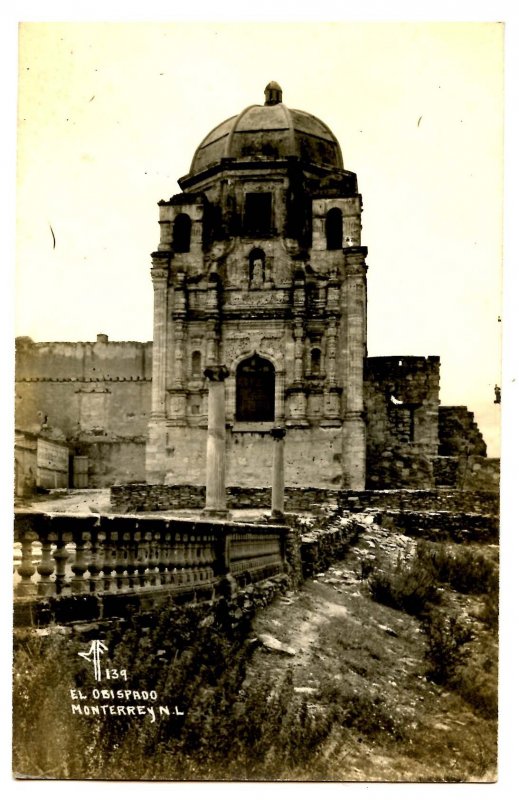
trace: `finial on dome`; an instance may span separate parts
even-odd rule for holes
[[[282,90],[278,83],[272,80],[265,88],[265,105],[269,106],[278,104],[282,102]]]

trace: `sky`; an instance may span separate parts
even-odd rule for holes
[[[494,403],[494,384],[501,384],[503,128],[503,24],[487,22],[441,23],[354,22],[186,23],[35,22],[21,25],[19,46],[17,242],[15,332],[38,341],[94,341],[100,331],[114,340],[151,340],[153,306],[149,256],[159,242],[157,202],[180,191],[176,179],[188,173],[194,150],[211,128],[251,104],[264,102],[263,87],[272,79],[281,84],[286,105],[313,113],[328,124],[341,144],[345,168],[357,173],[364,204],[362,243],[368,247],[368,355],[439,355],[441,359],[440,399],[443,405],[467,405],[475,414],[492,456],[499,455],[499,406]]]

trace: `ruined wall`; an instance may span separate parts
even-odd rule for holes
[[[439,413],[439,455],[444,456],[472,455],[485,457],[487,453],[486,445],[474,417],[474,413],[469,411],[466,406],[440,406]]]
[[[29,494],[37,488],[51,489],[60,488],[67,488],[69,484],[69,460],[70,452],[68,446],[62,441],[55,441],[49,436],[33,434],[20,431],[15,431],[15,496],[20,497]]]
[[[151,361],[152,343],[126,342],[109,342],[105,335],[99,334],[96,342],[71,342],[35,343],[23,336],[16,341],[16,388],[15,411],[17,429],[38,433],[45,427],[64,437],[75,455],[89,456],[89,485],[95,487],[108,486],[116,480],[145,480],[144,452],[151,396]]]
[[[30,436],[16,431],[15,436],[15,497],[21,497],[29,495],[34,491],[36,486],[37,466],[37,438],[34,436]]]
[[[440,357],[391,356],[385,357],[367,358],[365,362],[364,385],[364,397],[367,432],[367,488],[393,488],[397,487],[422,488],[433,486],[434,482],[431,460],[438,453],[438,421]]]
[[[493,459],[475,455],[461,456],[439,456],[433,460],[433,467],[436,486],[452,486],[467,491],[487,491],[498,494],[500,483],[500,459]]]
[[[287,486],[285,490],[285,512],[321,512],[327,505],[354,512],[360,512],[370,509],[383,509],[428,512],[471,513],[497,515],[499,510],[499,495],[495,492],[485,490],[433,489],[411,490],[402,489],[392,490],[368,490],[360,491],[310,487],[299,487]],[[119,513],[203,508],[205,503],[205,487],[201,485],[151,485],[139,484],[111,486],[111,502],[113,510]],[[250,487],[228,486],[226,490],[228,508],[241,509],[251,508],[269,510],[271,503],[271,491],[269,487]]]

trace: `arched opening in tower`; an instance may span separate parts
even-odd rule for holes
[[[191,235],[191,219],[187,214],[181,213],[176,216],[173,225],[173,248],[176,253],[186,253],[190,251]]]
[[[236,373],[236,420],[245,422],[266,421],[274,421],[275,407],[275,370],[271,362],[257,355],[253,355],[239,364]]]
[[[325,230],[327,246],[327,250],[334,250],[341,249],[343,240],[342,219],[342,211],[338,208],[334,207],[327,212],[325,223]]]

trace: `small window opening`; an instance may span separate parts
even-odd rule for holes
[[[191,218],[186,214],[183,213],[176,216],[173,225],[173,248],[176,253],[185,253],[190,251],[191,235]]]
[[[311,351],[311,375],[316,376],[320,375],[321,371],[321,349],[314,347]]]
[[[338,208],[332,208],[327,212],[325,223],[325,229],[327,246],[327,250],[333,250],[342,249],[343,238],[342,223],[342,211]]]
[[[191,364],[191,373],[192,377],[201,377],[201,355],[200,351],[195,351],[192,353]]]

